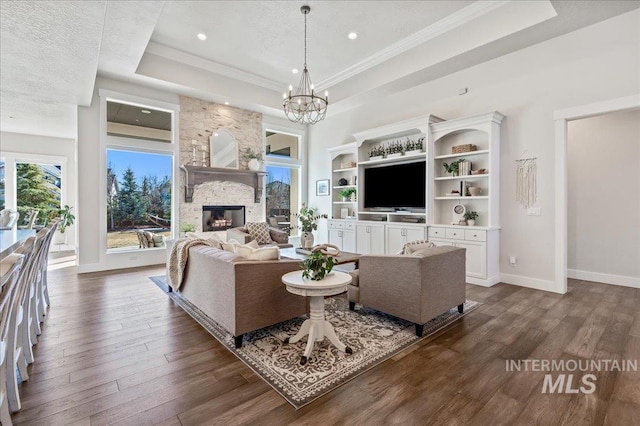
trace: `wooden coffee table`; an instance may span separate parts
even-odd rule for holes
[[[325,319],[324,296],[331,296],[346,291],[348,285],[352,280],[349,274],[337,271],[333,271],[324,279],[317,281],[302,278],[303,271],[294,271],[283,275],[282,280],[289,292],[297,295],[310,297],[310,310],[309,319],[305,320],[295,336],[285,339],[285,343],[295,343],[308,334],[306,348],[300,360],[301,365],[306,364],[316,341],[321,342],[326,336],[333,345],[343,352],[351,354],[352,350],[339,340],[331,323]]]

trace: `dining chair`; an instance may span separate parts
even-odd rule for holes
[[[4,209],[0,211],[0,229],[10,229],[14,227],[17,222],[19,218],[19,212],[9,209]]]
[[[4,367],[6,396],[9,411],[14,412],[20,410],[21,406],[18,387],[18,373],[22,380],[28,380],[27,363],[24,356],[21,332],[21,325],[24,321],[25,316],[23,305],[26,291],[35,238],[33,236],[28,238],[22,246],[13,253],[3,259],[0,263],[0,270],[11,270],[16,263],[20,264],[13,290],[3,298],[3,303],[8,303],[8,306],[2,317],[3,342],[6,346],[6,358]]]
[[[58,227],[60,220],[56,220],[52,222],[44,229],[48,231],[39,250],[38,259],[38,267],[36,281],[36,293],[38,322],[42,322],[46,313],[46,308],[50,306],[47,277],[48,265],[48,259],[49,251],[55,231]]]
[[[0,263],[0,424],[5,425],[12,425],[10,414],[8,391],[7,374],[9,366],[9,350],[10,346],[8,340],[10,327],[9,326],[13,299],[17,286],[20,271],[23,265],[24,256],[13,256],[10,261]]]

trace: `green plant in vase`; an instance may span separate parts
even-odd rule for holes
[[[340,191],[340,196],[342,197],[343,201],[347,201],[352,200],[350,201],[355,201],[355,196],[356,192],[357,192],[355,188],[347,188]]]
[[[443,163],[443,166],[446,172],[450,173],[454,176],[457,176],[459,172],[459,164],[465,160],[463,159],[459,159],[449,164],[447,163]]]
[[[62,234],[65,234],[66,228],[74,223],[75,217],[72,212],[73,207],[68,206],[70,205],[65,205],[64,208],[53,210],[49,213],[49,219],[54,219],[59,218],[60,220],[57,230]]]
[[[464,213],[464,218],[469,226],[473,226],[475,225],[475,221],[478,217],[479,216],[477,212],[475,211],[468,211]]]
[[[334,265],[337,263],[333,257],[325,255],[320,251],[315,251],[306,257],[303,263],[303,278],[314,280],[321,280],[327,276],[331,271]]]
[[[303,203],[299,212],[294,214],[294,216],[298,222],[298,229],[302,230],[301,241],[301,247],[307,249],[313,247],[314,237],[312,231],[317,230],[317,221],[320,219],[324,219],[328,218],[328,214],[318,214],[315,208],[308,207]]]

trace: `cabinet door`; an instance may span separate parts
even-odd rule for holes
[[[426,229],[424,228],[405,228],[405,242],[409,242],[419,240],[425,240],[426,238]]]
[[[455,245],[459,247],[466,248],[466,275],[472,277],[486,279],[486,244],[466,241],[456,241]]]
[[[342,233],[342,245],[341,250],[354,253],[356,252],[356,242],[355,231],[349,230],[343,230]]]
[[[356,252],[360,254],[370,254],[370,235],[368,232],[368,225],[360,224],[356,224],[355,239],[356,237]]]
[[[370,243],[370,254],[385,254],[385,225],[369,225]]]
[[[387,225],[386,230],[386,254],[395,254],[399,252],[402,248],[406,242],[402,226],[396,225]]]
[[[343,249],[343,240],[342,231],[338,229],[329,229],[329,244],[332,244],[338,246],[342,251]]]

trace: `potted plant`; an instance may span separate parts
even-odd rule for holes
[[[317,220],[329,218],[327,214],[318,214],[315,208],[308,207],[303,203],[299,212],[294,214],[294,216],[298,221],[298,229],[302,230],[301,239],[301,247],[305,249],[309,249],[313,247],[314,237],[312,231],[317,229]]]
[[[369,153],[369,160],[380,160],[384,158],[385,154],[385,150],[382,146],[378,146],[373,148],[372,148]]]
[[[457,176],[459,172],[459,167],[460,163],[464,161],[464,159],[459,159],[449,164],[447,163],[443,163],[443,166],[446,172],[450,173],[454,176]]]
[[[340,197],[341,195],[343,201],[345,202],[350,201],[355,201],[356,188],[347,188],[340,191]]]
[[[478,213],[475,211],[468,211],[464,213],[464,218],[469,226],[473,226],[475,225],[475,221],[478,217]]]
[[[306,257],[303,263],[303,278],[318,281],[326,277],[331,271],[334,265],[337,263],[333,257],[324,254],[320,251],[314,251]]]
[[[64,235],[67,228],[73,224],[75,219],[75,215],[72,212],[73,207],[68,206],[70,205],[65,205],[64,208],[51,210],[49,214],[49,219],[51,220],[59,218],[59,221],[53,243],[58,244],[62,244],[66,243],[66,235]]]
[[[255,171],[260,170],[260,164],[263,160],[263,156],[261,150],[254,151],[253,147],[248,147],[245,152],[244,157],[248,162],[248,166],[250,170]]]
[[[181,236],[185,236],[187,232],[195,232],[195,227],[193,224],[189,223],[184,223],[180,225]]]

